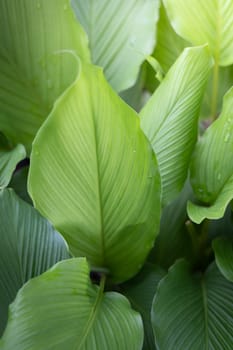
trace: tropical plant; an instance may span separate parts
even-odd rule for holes
[[[232,219],[233,175],[232,149],[233,145],[233,10],[233,0],[127,0],[48,0],[0,0],[0,245],[0,350],[62,350],[66,349],[107,350],[208,350],[231,350],[233,346],[233,225]]]

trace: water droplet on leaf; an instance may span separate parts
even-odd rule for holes
[[[229,140],[230,136],[230,132],[228,131],[225,136],[224,138],[224,142],[227,143]]]

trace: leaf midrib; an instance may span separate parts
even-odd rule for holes
[[[84,330],[83,334],[81,338],[81,341],[76,350],[81,350],[85,342],[88,337],[90,331],[98,313],[99,307],[102,301],[104,295],[103,290],[103,288],[99,287],[96,299],[95,300],[94,304],[91,310],[90,315],[84,328]]]

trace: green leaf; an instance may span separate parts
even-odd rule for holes
[[[207,47],[198,47],[194,48],[187,48],[178,59],[169,71],[158,88],[147,103],[140,113],[141,117],[141,126],[151,143],[158,160],[161,175],[163,204],[165,205],[175,198],[182,188],[186,178],[191,154],[196,141],[198,116],[201,102],[205,86],[212,63]]]
[[[11,150],[4,150],[0,149],[0,189],[6,188],[11,179],[13,173],[18,163],[19,162],[26,157],[26,152],[24,146],[20,144],[19,143],[16,147]]]
[[[139,270],[152,246],[158,230],[160,215],[160,179],[157,165],[153,152],[146,138],[140,128],[138,115],[119,98],[106,81],[100,68],[89,65],[82,65],[78,79],[57,102],[52,113],[40,130],[33,144],[29,177],[29,191],[36,207],[44,216],[48,218],[65,237],[73,254],[77,256],[86,256],[93,267],[107,268],[111,276],[122,281],[132,276]]]
[[[74,80],[77,74],[77,63],[74,56],[77,55],[84,59],[89,61],[89,54],[86,35],[81,27],[76,21],[68,0],[40,0],[36,1],[26,0],[1,0],[0,6],[0,128],[11,141],[24,144],[29,152],[34,137],[38,129],[47,116],[57,98]]]
[[[41,217],[37,211],[28,204],[22,200],[10,189],[0,190],[0,235],[1,239],[0,252],[0,310],[1,314],[0,321],[0,334],[3,330],[7,319],[8,306],[14,299],[16,294],[23,284],[31,278],[40,274],[45,271],[58,261],[69,257],[66,245],[63,239],[51,226],[45,219]]]
[[[163,68],[166,73],[174,63],[179,56],[186,47],[191,45],[182,38],[176,34],[171,25],[167,16],[166,11],[162,3],[160,7],[160,12],[159,19],[157,27],[157,43],[153,55],[159,62]]]
[[[151,312],[152,300],[154,296],[157,286],[161,278],[165,276],[165,271],[160,267],[154,265],[150,263],[146,263],[140,272],[131,280],[120,286],[120,289],[123,293],[129,300],[133,308],[138,311],[141,315],[143,320],[145,336],[144,334],[144,341],[143,350],[155,350],[154,338],[151,323]]]
[[[163,0],[171,24],[178,34],[195,45],[208,44],[215,59],[221,66],[226,66],[233,63],[233,33],[230,29],[233,25],[233,4],[232,0],[216,0],[218,1],[208,0],[203,1],[197,0]]]
[[[233,240],[231,239],[222,238],[218,238],[213,241],[213,248],[215,253],[216,263],[219,269],[222,273],[229,281],[233,282]]]
[[[172,202],[164,208],[162,213],[159,234],[155,242],[154,248],[152,250],[150,254],[150,261],[158,264],[164,268],[168,269],[178,258],[184,257],[190,260],[194,258],[192,241],[186,224],[188,219],[186,211],[187,201],[188,199],[192,198],[192,193],[190,184],[187,182],[179,196]]]
[[[103,67],[107,79],[116,91],[122,91],[132,86],[136,81],[140,67],[147,55],[151,54],[155,45],[156,29],[156,25],[158,18],[159,4],[159,0],[147,1],[128,0],[123,2],[120,0],[87,0],[85,1],[71,0],[76,15],[88,35],[90,45],[90,49],[93,63]]]
[[[194,222],[199,223],[205,218],[213,219],[217,219],[222,217],[229,202],[233,197],[232,193],[233,185],[233,169],[232,158],[233,136],[233,88],[224,96],[223,109],[221,115],[206,131],[198,143],[193,154],[190,169],[192,186],[198,200],[202,202],[204,206],[189,203],[188,208],[188,213],[190,217]]]
[[[167,276],[160,281],[153,303],[152,312],[152,322],[156,344],[160,350],[172,350],[176,349],[195,350],[217,350],[221,349],[228,350],[232,350],[233,316],[233,284],[224,278],[219,271],[214,263],[210,266],[204,274],[192,273],[189,264],[185,261],[178,261],[169,271]]]
[[[71,349],[82,349],[91,350],[95,349],[108,350],[117,350],[121,349],[128,350],[140,350],[143,342],[143,327],[140,315],[131,309],[129,303],[126,298],[115,292],[103,293],[103,286],[99,287],[92,284],[89,278],[89,268],[85,258],[68,259],[59,263],[42,275],[29,281],[19,292],[14,302],[10,307],[10,318],[0,346],[1,350],[15,349],[20,350],[35,350],[54,349],[58,350]]]

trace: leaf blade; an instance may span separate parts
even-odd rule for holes
[[[92,284],[89,277],[89,268],[85,258],[68,259],[59,263],[42,275],[30,281],[20,290],[15,301],[11,306],[11,316],[6,330],[2,339],[1,350],[12,348],[25,349],[57,349],[71,348],[84,349],[107,349],[111,348],[116,350],[124,348],[129,350],[133,349],[137,350],[141,349],[143,338],[143,328],[140,315],[131,309],[128,300],[119,294],[114,292],[104,293],[100,288]]]
[[[162,186],[163,205],[168,204],[179,192],[182,188],[186,178],[190,159],[196,139],[197,131],[197,120],[202,97],[210,68],[212,64],[207,47],[198,47],[194,48],[187,48],[178,59],[169,71],[163,81],[147,103],[140,113],[141,121],[141,126],[151,143],[158,160],[161,176]]]
[[[208,44],[213,55],[218,63],[224,67],[233,63],[232,47],[233,38],[232,33],[229,29],[233,24],[232,20],[233,6],[232,1],[228,0],[227,1],[223,0],[214,1],[208,0],[204,2],[193,0],[179,0],[175,3],[170,0],[163,0],[166,9],[171,23],[178,34],[195,45]],[[188,9],[192,8],[191,13]]]
[[[79,78],[61,98],[57,103],[49,118],[40,130],[33,145],[29,178],[29,191],[36,206],[41,213],[50,220],[65,237],[74,255],[79,256],[86,256],[93,267],[107,267],[114,276],[123,280],[139,270],[153,244],[159,226],[160,210],[160,180],[156,161],[149,143],[140,129],[138,116],[133,110],[123,103],[106,82],[100,68],[83,64]],[[121,270],[122,264],[127,264],[127,269]],[[79,95],[81,100],[76,101]]]
[[[211,264],[204,275],[192,274],[189,265],[184,261],[179,261],[170,269],[168,274],[160,283],[156,293],[152,310],[152,323],[154,327],[155,338],[160,350],[171,350],[175,347],[195,350],[202,349],[217,349],[222,348],[230,350],[232,342],[232,324],[233,313],[232,302],[233,298],[232,287],[232,283],[226,280],[220,273],[215,264]]]
[[[232,112],[233,100],[233,87],[226,94],[224,98],[223,107],[221,115],[206,131],[195,147],[190,166],[191,182],[194,191],[197,198],[201,203],[200,205],[195,205],[191,203],[188,206],[188,211],[191,218],[196,222],[202,221],[205,217],[217,219],[222,217],[229,202],[232,198],[232,193],[233,169],[231,161],[231,151],[233,142],[232,131],[232,125],[233,116]]]
[[[66,245],[63,239],[39,213],[33,208],[22,200],[10,189],[0,190],[0,234],[1,238],[0,271],[0,306],[1,310],[0,327],[0,333],[4,329],[7,318],[8,306],[14,299],[17,292],[26,281],[33,277],[38,275],[46,270],[58,261],[70,257]]]
[[[155,43],[155,31],[158,18],[159,1],[149,1],[139,2],[135,0],[129,0],[123,4],[119,1],[109,0],[88,1],[82,2],[75,0],[71,0],[76,16],[88,34],[92,58],[92,62],[97,65],[103,67],[107,79],[116,91],[120,91],[125,90],[133,85],[136,81],[139,71],[140,66],[145,59],[146,56],[152,53]]]
[[[49,1],[41,0],[34,2],[26,0],[19,2],[15,0],[10,2],[3,0],[0,5],[0,38],[1,42],[0,55],[0,111],[0,126],[5,135],[14,143],[23,143],[29,152],[32,141],[38,129],[49,113],[56,99],[76,77],[77,71],[76,61],[70,52],[81,57],[85,60],[89,60],[86,35],[79,24],[75,20],[68,0]]]

